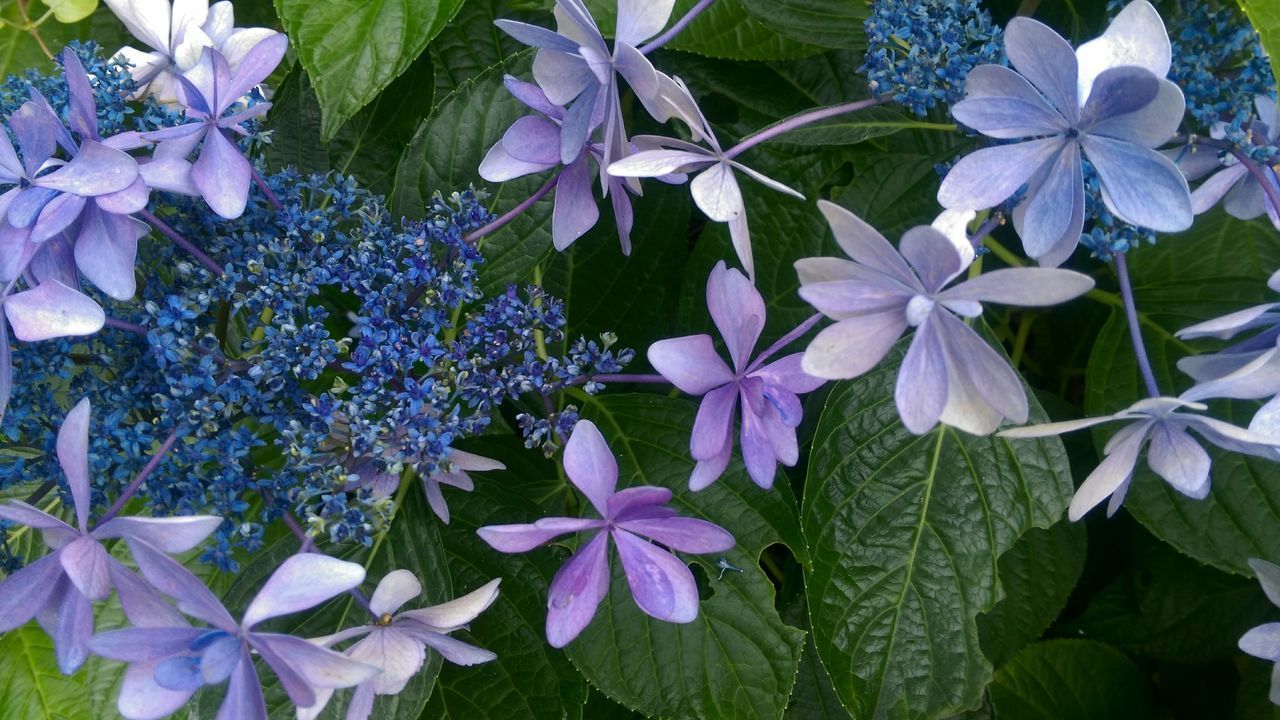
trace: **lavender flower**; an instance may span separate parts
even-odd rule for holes
[[[145,626],[102,633],[92,638],[93,653],[130,664],[117,702],[120,713],[130,720],[161,718],[181,708],[200,687],[231,680],[218,717],[240,720],[266,720],[267,714],[261,686],[253,661],[253,652],[259,655],[276,674],[293,704],[305,709],[317,703],[319,691],[356,685],[375,677],[380,670],[294,636],[254,631],[256,625],[269,619],[306,610],[361,584],[365,574],[363,566],[317,554],[296,554],[283,562],[250,603],[238,624],[218,600],[199,580],[181,565],[143,543],[130,543],[142,574],[157,588],[178,601],[178,609],[213,626],[202,629],[185,625]]]
[[[797,395],[813,391],[825,381],[801,371],[802,352],[789,355],[767,365],[763,364],[783,343],[776,344],[751,361],[750,355],[765,325],[765,304],[759,292],[742,273],[718,263],[710,274],[706,294],[708,309],[727,346],[733,364],[732,369],[717,353],[711,336],[702,334],[657,341],[647,351],[652,367],[683,391],[703,398],[691,435],[690,450],[697,463],[690,479],[690,490],[699,491],[714,482],[726,469],[733,449],[733,416],[741,398],[741,449],[747,469],[754,482],[762,488],[772,488],[778,462],[794,467],[799,455],[795,433],[804,413]]]
[[[137,85],[133,100],[151,94],[159,102],[172,104],[179,101],[178,76],[196,71],[204,48],[213,48],[227,58],[232,73],[237,70],[250,50],[260,42],[277,33],[269,28],[235,28],[233,4],[226,0],[209,5],[207,0],[176,0],[172,6],[168,0],[104,0],[106,4],[135,37],[151,48],[151,52],[126,46],[118,52],[132,65],[130,71]]]
[[[600,519],[552,517],[525,524],[480,527],[478,534],[491,546],[504,553],[526,552],[564,534],[600,530],[556,573],[549,590],[546,630],[549,643],[556,648],[567,646],[590,623],[610,584],[608,549],[610,537],[615,541],[633,598],[643,612],[665,622],[688,623],[696,619],[699,599],[696,584],[688,567],[672,553],[641,538],[646,537],[675,551],[700,554],[726,551],[734,545],[734,538],[722,528],[704,520],[678,517],[673,509],[666,507],[673,495],[666,487],[642,486],[616,491],[617,463],[595,424],[583,419],[576,425],[564,450],[564,467],[570,481],[584,494],[599,514]]]
[[[986,148],[966,156],[952,168],[939,189],[938,200],[945,208],[974,209],[995,207],[1027,184],[1027,194],[1014,213],[1014,223],[1028,255],[1051,267],[1063,263],[1079,242],[1084,222],[1085,197],[1081,150],[1097,171],[1106,208],[1124,222],[1162,232],[1185,230],[1193,220],[1187,182],[1170,160],[1152,149],[1174,135],[1185,110],[1181,90],[1164,78],[1170,67],[1171,48],[1159,15],[1146,0],[1134,0],[1116,17],[1104,35],[1073,51],[1068,42],[1045,25],[1028,18],[1013,18],[1005,32],[1005,50],[1016,71],[997,65],[981,65],[970,72],[966,80],[966,99],[951,108],[955,119],[994,139],[1020,141]]]
[[[1269,696],[1272,703],[1280,706],[1280,623],[1274,622],[1261,625],[1251,629],[1238,641],[1238,646],[1243,652],[1276,664],[1272,672],[1270,692]],[[1268,599],[1275,605],[1280,606],[1280,566],[1261,559],[1253,558],[1248,561]]]
[[[244,212],[253,175],[252,166],[227,135],[228,131],[244,135],[248,134],[240,123],[265,114],[271,103],[260,102],[226,116],[227,111],[255,86],[267,78],[283,58],[288,42],[283,34],[272,34],[247,52],[240,66],[233,74],[226,58],[216,50],[206,47],[201,58],[198,73],[192,73],[192,78],[178,76],[179,99],[195,122],[141,134],[144,140],[161,143],[155,154],[169,161],[185,158],[204,140],[199,156],[190,171],[190,179],[194,187],[216,213],[227,219],[237,218]]]
[[[668,108],[662,115],[677,117],[687,124],[696,140],[706,140],[707,148],[677,139],[654,136],[638,136],[635,141],[643,150],[607,166],[607,173],[617,177],[662,177],[677,174],[697,173],[690,183],[691,194],[696,204],[711,220],[728,224],[733,245],[740,261],[750,277],[754,278],[754,265],[745,205],[735,173],[739,171],[775,190],[804,200],[803,195],[785,185],[741,164],[723,150],[716,136],[689,91],[679,79],[662,76],[660,80],[660,100]]]
[[[1190,181],[1214,171],[1191,195],[1193,212],[1202,214],[1221,202],[1225,211],[1233,217],[1250,220],[1266,214],[1276,228],[1280,230],[1280,213],[1271,203],[1261,183],[1244,163],[1240,163],[1231,153],[1224,153],[1220,161],[1218,154],[1211,150],[1199,149],[1177,165]],[[1257,96],[1254,101],[1257,117],[1250,127],[1253,136],[1268,145],[1275,145],[1280,138],[1280,111],[1274,99],[1266,96]],[[1261,163],[1256,166],[1273,188],[1280,192],[1280,181],[1270,163]],[[1211,136],[1217,139],[1224,139],[1227,131],[1221,125],[1211,129]],[[1186,155],[1185,150],[1177,150],[1178,155]]]
[[[434,513],[447,525],[451,519],[440,485],[448,485],[469,492],[474,489],[474,483],[467,472],[505,470],[506,466],[501,462],[457,449],[451,448],[448,460],[450,469],[427,475],[422,478],[426,497]]]
[[[1069,519],[1077,520],[1109,496],[1108,516],[1114,514],[1123,502],[1140,454],[1146,445],[1148,466],[1182,494],[1195,499],[1206,498],[1210,488],[1210,456],[1187,431],[1193,431],[1212,444],[1231,451],[1280,461],[1280,441],[1198,413],[1206,411],[1208,407],[1198,401],[1211,396],[1204,390],[1194,388],[1178,398],[1164,397],[1144,399],[1113,415],[1010,429],[1001,432],[999,436],[1014,438],[1038,438],[1086,428],[1112,421],[1124,421],[1129,423],[1109,439],[1104,448],[1105,458],[1078,489],[1069,506]]]
[[[452,664],[467,666],[488,662],[496,658],[495,654],[450,637],[447,633],[464,628],[497,599],[500,579],[495,579],[468,594],[443,604],[397,613],[401,606],[419,596],[423,590],[417,578],[405,570],[395,570],[381,580],[369,602],[370,609],[377,618],[375,624],[352,628],[311,642],[327,647],[358,637],[362,638],[342,653],[349,658],[380,669],[380,674],[356,686],[346,716],[347,720],[364,720],[370,716],[376,695],[397,695],[421,669],[426,659],[426,648],[433,648]],[[316,704],[297,712],[297,720],[313,720],[322,713],[332,695],[332,688],[318,691]]]
[[[901,255],[880,233],[850,212],[823,200],[819,205],[843,250],[853,259],[813,258],[797,261],[801,297],[837,323],[821,331],[806,350],[801,366],[809,375],[837,380],[862,375],[876,366],[908,327],[917,328],[898,376],[894,399],[905,426],[917,435],[927,432],[940,421],[974,434],[992,433],[1004,417],[1021,424],[1028,418],[1028,403],[1016,372],[976,332],[956,316],[972,318],[982,315],[981,301],[1026,306],[1054,305],[1077,297],[1094,286],[1093,279],[1076,272],[1050,269],[1020,268],[992,271],[944,290],[966,267],[974,252],[966,240],[958,243],[936,228],[922,225],[907,232],[900,243]]]
[[[1280,335],[1280,302],[1271,302],[1254,306],[1184,328],[1175,334],[1183,340],[1210,337],[1226,340],[1248,331],[1257,331],[1253,336],[1226,348],[1214,354],[1184,358],[1178,362],[1178,368],[1199,382],[1213,380],[1235,372],[1258,358],[1261,354],[1275,348]],[[1275,271],[1268,280],[1268,288],[1280,294],[1280,271]]]
[[[660,32],[670,17],[675,0],[619,0],[613,50],[609,48],[585,4],[580,0],[555,0],[556,33],[534,25],[501,19],[494,24],[518,41],[539,48],[533,67],[534,78],[552,104],[567,107],[562,123],[560,160],[565,166],[574,163],[599,117],[605,126],[601,165],[607,168],[613,160],[626,154],[627,142],[618,88],[618,75],[623,76],[642,103],[650,103],[658,92],[658,74],[645,56],[635,47]],[[610,189],[602,177],[605,193]]]
[[[57,436],[57,456],[66,478],[76,517],[76,527],[35,507],[16,500],[0,506],[0,519],[40,530],[52,552],[0,581],[0,632],[10,631],[37,616],[53,636],[59,667],[65,675],[73,673],[87,660],[93,628],[93,603],[105,600],[116,588],[126,615],[137,624],[156,617],[156,604],[162,604],[155,592],[109,554],[100,541],[121,537],[157,548],[151,552],[183,553],[199,544],[223,522],[221,518],[210,516],[160,518],[114,517],[92,528],[88,519],[93,500],[88,465],[88,430],[91,407],[87,398],[75,406],[65,419]]]

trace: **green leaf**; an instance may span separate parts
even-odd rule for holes
[[[1147,678],[1124,654],[1104,644],[1080,640],[1053,640],[1029,647],[998,672],[989,692],[995,717],[1022,720],[1143,720],[1154,716]]]
[[[803,522],[813,561],[805,582],[816,647],[838,694],[856,718],[940,718],[979,706],[992,668],[982,655],[975,615],[991,609],[1000,598],[998,560],[1032,527],[1048,527],[1062,516],[1072,487],[1064,448],[1059,440],[1015,442],[995,437],[974,437],[944,426],[918,437],[902,427],[893,399],[895,378],[906,346],[905,340],[873,371],[856,380],[837,384],[829,397],[815,433],[804,495]],[[1033,398],[1032,420],[1045,418]]]
[[[1269,57],[1274,76],[1280,79],[1280,0],[1237,0],[1258,34],[1263,48]]]
[[[422,119],[431,112],[433,74],[430,59],[424,55],[370,104],[342,125],[330,141],[323,140],[321,133],[321,108],[305,71],[298,65],[290,71],[276,93],[268,120],[273,133],[272,142],[266,146],[266,159],[270,166],[277,168],[291,165],[304,173],[325,173],[332,171],[355,175],[365,187],[384,195],[392,190],[396,165],[405,146],[409,143]]]
[[[321,134],[324,139],[332,139],[343,123],[376,97],[418,57],[428,44],[462,6],[462,0],[276,0],[275,5],[300,61],[313,81],[322,110]]]
[[[983,653],[998,669],[1023,648],[1040,637],[1062,611],[1084,568],[1087,536],[1083,525],[1061,521],[1049,528],[1029,530],[999,561],[998,574],[1005,595],[992,610],[978,617],[978,627]]]
[[[750,16],[742,0],[718,0],[700,15],[666,46],[711,57],[738,60],[777,60],[807,57],[821,52],[821,48],[795,40],[778,32],[769,23]],[[617,0],[587,0],[587,4],[605,36],[612,37],[616,19]],[[670,25],[682,17],[696,4],[698,0],[677,0]]]
[[[57,666],[52,641],[37,624],[31,623],[0,636],[0,706],[7,717],[41,720],[76,720],[94,715],[87,668],[70,677],[62,675]]]
[[[5,2],[0,9],[0,17],[9,23],[0,27],[0,80],[11,75],[21,75],[30,67],[46,72],[55,72],[55,66],[33,34],[17,28],[24,22],[17,2]],[[57,53],[72,40],[93,40],[101,45],[104,53],[111,53],[131,40],[123,26],[104,5],[74,23],[46,23],[37,28],[40,38],[51,53]],[[27,9],[28,17],[38,17],[46,9],[37,3],[31,3]]]
[[[824,47],[866,49],[866,34],[862,25],[868,13],[866,3],[855,0],[742,0],[742,4],[750,15],[770,28],[801,42]]]
[[[613,584],[590,626],[565,651],[592,685],[623,705],[649,716],[689,718],[779,718],[787,705],[803,646],[803,632],[782,622],[773,604],[774,587],[757,563],[766,545],[785,543],[803,564],[807,559],[789,486],[782,478],[772,491],[761,490],[750,482],[740,462],[734,461],[725,475],[707,489],[693,494],[687,487],[693,463],[688,454],[689,434],[697,408],[692,402],[650,395],[617,395],[591,399],[583,406],[583,416],[595,421],[619,459],[619,486],[654,485],[671,488],[676,494],[672,504],[681,514],[713,521],[733,533],[738,546],[723,555],[729,563],[744,570],[716,581],[715,556],[690,556],[697,574],[709,578],[697,620],[681,625],[664,623],[645,616],[634,603],[619,563],[613,562]]]
[[[1162,238],[1158,245],[1133,250],[1129,261],[1146,346],[1162,392],[1172,396],[1190,387],[1192,381],[1176,369],[1176,361],[1190,354],[1217,349],[1223,343],[1212,341],[1183,342],[1173,335],[1179,328],[1274,299],[1265,282],[1269,271],[1280,266],[1280,239],[1267,221],[1240,221],[1217,211],[1201,218],[1189,232]],[[1204,443],[1212,458],[1212,488],[1208,498],[1198,501],[1183,496],[1140,464],[1124,506],[1155,535],[1197,560],[1226,571],[1252,576],[1245,561],[1254,556],[1280,563],[1280,485],[1269,481],[1278,468],[1274,462],[1223,451]],[[1117,305],[1097,337],[1088,365],[1085,386],[1085,409],[1090,416],[1116,412],[1144,396],[1123,312]],[[1213,416],[1246,427],[1258,404],[1235,401],[1212,404]],[[1117,428],[1112,423],[1094,436],[1100,441]]]
[[[534,22],[545,21],[545,15],[539,16],[512,11],[508,0],[468,0],[450,23],[446,26],[429,46],[428,51],[435,67],[435,97],[444,97],[455,90],[470,78],[497,64],[526,47],[496,27],[494,21],[502,18]]]
[[[531,54],[526,51],[476,76],[440,102],[432,114],[421,124],[399,163],[392,202],[395,216],[420,217],[433,192],[448,193],[486,185],[477,173],[481,160],[514,121],[532,111],[507,94],[501,82],[505,74],[523,75],[529,71]],[[550,227],[552,203],[548,196],[501,229],[483,238],[479,245],[485,257],[483,288],[489,294],[532,278],[535,268],[552,254]],[[548,175],[533,175],[489,188],[488,206],[497,214],[502,214],[534,194],[548,179]]]
[[[53,11],[53,16],[59,23],[73,23],[81,21],[93,13],[98,8],[98,0],[43,0],[44,4]]]

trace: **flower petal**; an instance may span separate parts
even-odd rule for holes
[[[231,678],[225,698],[214,720],[266,720],[267,713],[261,685],[251,658],[247,657],[237,664]]]
[[[93,606],[89,599],[79,592],[69,591],[63,594],[61,606],[58,611],[56,630],[53,637],[55,644],[55,653],[59,668],[64,675],[73,675],[90,657],[90,644],[93,634]]]
[[[222,524],[223,519],[216,516],[187,516],[160,518],[126,517],[117,516],[94,530],[93,537],[100,539],[120,537],[133,537],[147,542],[150,546],[167,553],[183,553],[199,545]]]
[[[743,214],[745,210],[741,191],[733,172],[732,166],[727,162],[722,161],[714,164],[693,178],[690,184],[691,195],[697,205],[708,218],[716,222],[728,222]]]
[[[402,612],[398,617],[412,620],[440,632],[447,632],[469,624],[494,603],[498,597],[501,578],[495,578],[482,586],[464,595],[447,602],[424,608]]]
[[[10,574],[4,581],[0,581],[0,632],[7,632],[25,624],[39,612],[44,609],[57,582],[63,573],[57,552],[41,558]]]
[[[901,239],[900,250],[903,256],[910,264],[928,292],[934,294],[966,268],[966,259],[946,235],[931,226],[917,226],[907,231]]]
[[[58,555],[64,571],[82,595],[95,602],[106,599],[110,594],[112,586],[108,566],[108,556],[104,547],[91,537],[81,536],[61,549]]]
[[[1280,566],[1258,558],[1253,558],[1247,561],[1254,572],[1264,592],[1273,603],[1280,606]]]
[[[677,551],[696,554],[724,552],[735,546],[733,535],[721,527],[705,520],[683,517],[660,518],[637,519],[618,523],[618,526],[630,532],[649,538]]]
[[[160,720],[177,711],[189,701],[195,691],[175,691],[160,686],[154,679],[159,659],[131,664],[126,668],[120,688],[116,706],[121,715],[129,720]]]
[[[700,404],[693,426],[690,438],[690,451],[695,460],[709,459],[718,455],[730,437],[732,427],[733,413],[737,403],[738,391],[736,384],[727,384],[706,394]]]
[[[563,458],[564,469],[570,480],[590,501],[602,518],[606,516],[608,499],[615,493],[618,471],[616,460],[596,425],[588,420],[580,420],[574,427],[571,435],[565,446]]]
[[[289,42],[288,37],[282,33],[274,33],[261,40],[242,57],[229,84],[218,88],[218,106],[215,110],[215,115],[221,116],[225,110],[256,86],[266,80],[281,62],[288,48]]]
[[[95,141],[87,141],[82,143],[75,157],[56,171],[39,177],[34,184],[40,187],[86,197],[115,192],[129,187],[139,175],[136,161],[128,154]]]
[[[750,355],[764,327],[766,313],[763,298],[748,278],[736,269],[729,269],[722,260],[712,270],[707,283],[706,300],[708,309],[727,346],[735,369],[742,372],[748,366]]]
[[[559,251],[565,250],[575,241],[598,223],[600,213],[592,191],[590,168],[588,156],[584,153],[563,170],[557,183],[552,222],[552,237],[554,247]]]
[[[96,654],[109,659],[132,663],[159,659],[189,651],[191,646],[197,639],[206,634],[209,630],[202,628],[180,627],[154,628],[150,627],[136,627],[104,632],[97,635],[92,640],[91,649]]]
[[[1086,479],[1073,496],[1069,509],[1068,516],[1073,521],[1077,521],[1089,511],[1115,492],[1129,479],[1132,474],[1142,446],[1147,437],[1147,431],[1132,432],[1123,442],[1114,447],[1106,457]]]
[[[578,636],[594,617],[600,602],[608,592],[610,576],[607,554],[609,533],[601,532],[575,553],[553,578],[548,594],[548,611],[546,623],[547,640],[553,647],[562,648]]]
[[[35,288],[9,296],[4,303],[4,312],[16,337],[25,342],[34,342],[53,338],[89,335],[101,329],[105,322],[105,315],[101,307],[87,296],[52,279],[46,279]]]
[[[366,575],[362,565],[312,553],[295,554],[285,560],[266,582],[245,611],[241,625],[247,629],[264,620],[309,609],[337,595],[360,585]]]
[[[1009,268],[988,272],[944,291],[938,296],[938,300],[970,300],[1026,307],[1056,305],[1083,295],[1095,286],[1095,281],[1091,277],[1074,271],[1036,268]]]
[[[1154,151],[1131,144],[1103,137],[1090,135],[1083,138],[1083,148],[1098,173],[1103,191],[1103,198],[1108,209],[1125,222],[1161,232],[1176,232],[1189,228],[1193,220],[1189,190],[1185,179],[1169,159]]]
[[[648,615],[667,622],[678,623],[692,622],[697,617],[699,601],[696,583],[688,567],[673,555],[623,530],[615,530],[613,534],[618,545],[619,553],[632,595],[640,609]]]
[[[1138,0],[1129,3],[1119,12],[1102,35],[1081,45],[1076,51],[1079,64],[1078,90],[1080,99],[1091,97],[1090,88],[1095,86],[1095,79],[1108,69],[1124,66],[1142,67],[1161,79],[1169,73],[1172,58],[1171,43],[1159,14],[1152,5],[1144,0]]]
[[[379,668],[349,658],[341,654],[294,636],[266,633],[252,633],[250,637],[254,647],[261,652],[264,647],[268,649],[268,653],[263,653],[264,659],[271,660],[269,653],[282,660],[311,688],[341,688],[350,687],[369,680],[378,674]],[[276,669],[279,663],[274,661],[271,666]],[[312,703],[298,703],[305,706]]]
[[[1186,110],[1184,94],[1178,86],[1167,80],[1159,80],[1157,96],[1140,109],[1093,123],[1088,129],[1088,134],[1105,136],[1153,148],[1166,142],[1175,135]],[[1188,170],[1196,170],[1194,164],[1179,165],[1183,173],[1189,177]],[[1210,153],[1197,153],[1205,156]]]
[[[740,434],[740,448],[745,466],[753,482],[763,489],[771,489],[776,476],[778,458],[774,450],[773,443],[764,425],[764,421],[744,403]]]
[[[616,41],[632,45],[637,45],[658,34],[666,26],[674,6],[674,0],[619,0],[617,10],[617,19],[615,37]]]
[[[853,213],[834,203],[820,199],[818,206],[828,223],[837,242],[847,255],[858,263],[871,267],[898,281],[908,288],[915,289],[919,287],[918,279],[898,252],[881,233]]]
[[[178,607],[182,612],[202,620],[225,632],[237,632],[238,626],[219,601],[200,580],[180,564],[138,538],[128,538],[128,544],[139,569],[146,580],[162,593],[178,600]]]
[[[464,666],[471,666],[492,661],[498,657],[495,653],[469,644],[445,635],[424,631],[413,632],[416,638],[441,654],[446,660],[455,665]]]
[[[908,327],[904,309],[898,306],[887,311],[841,320],[821,331],[810,344],[804,353],[802,364],[803,371],[815,377],[830,379],[847,379],[862,375],[874,368],[884,357]]]
[[[611,497],[608,504],[608,516],[616,522],[620,522],[627,517],[649,517],[649,512],[657,506],[665,506],[671,499],[673,495],[672,491],[664,487],[648,486],[637,486],[622,490]]]
[[[612,162],[607,169],[608,174],[615,177],[656,177],[673,173],[691,171],[701,166],[716,162],[714,157],[698,152],[682,150],[656,149],[638,152]]]
[[[954,165],[943,180],[938,192],[938,201],[944,208],[968,210],[991,208],[1011,197],[1066,146],[1068,140],[1057,136],[1007,145],[1003,145],[981,149],[966,156]]]
[[[895,391],[895,402],[904,425],[914,434],[921,435],[927,432],[937,424],[947,404],[948,396],[948,372],[944,348],[935,328],[936,322],[931,318],[918,327],[897,376]]]
[[[1268,623],[1253,628],[1240,638],[1238,645],[1240,650],[1252,656],[1272,661],[1280,661],[1280,623]]]
[[[965,99],[952,106],[952,115],[963,124],[993,138],[1010,139],[1064,133],[1070,128],[1065,120],[1024,77],[1006,67],[995,65],[982,65],[971,70],[965,80]]]
[[[1007,24],[1004,37],[1006,54],[1015,69],[1030,81],[1072,125],[1079,119],[1079,108],[1081,101],[1078,91],[1078,61],[1075,52],[1064,38],[1044,24],[1026,17],[1016,17]]]
[[[476,533],[489,545],[500,552],[509,553],[519,553],[528,551],[540,546],[559,536],[582,529],[590,529],[585,526],[580,528],[575,526],[571,528],[558,524],[511,524],[480,527]],[[577,517],[561,519],[578,521]],[[554,520],[558,518],[549,518],[543,520]]]
[[[1152,428],[1147,454],[1148,463],[1151,469],[1185,495],[1198,500],[1207,496],[1209,489],[1209,474],[1211,461],[1206,451],[1181,427],[1173,423],[1161,422]]]
[[[509,127],[502,139],[502,145],[509,156],[519,161],[532,164],[552,166],[560,163],[560,128],[544,118],[535,116],[527,116],[519,119]]]
[[[422,592],[421,584],[414,574],[407,570],[395,570],[385,575],[379,582],[369,602],[370,610],[376,615],[393,613],[406,603],[418,597]]]
[[[56,449],[59,463],[66,476],[70,492],[72,496],[78,524],[82,533],[88,530],[88,517],[92,502],[88,463],[88,432],[91,410],[89,398],[84,398],[67,414],[57,434]]]
[[[1002,416],[1018,424],[1025,423],[1029,412],[1025,392],[1019,378],[1007,361],[978,336],[974,330],[949,313],[937,311],[930,319],[937,322],[936,330],[946,353],[949,372],[948,385],[948,402],[941,421],[971,433],[985,435],[994,431]]]
[[[710,335],[701,334],[657,341],[648,348],[647,357],[656,371],[684,392],[693,395],[702,395],[713,389],[734,381],[733,373],[717,353]]]

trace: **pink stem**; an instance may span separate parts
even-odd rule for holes
[[[647,44],[638,48],[641,53],[647,55],[662,47],[677,36],[703,12],[713,4],[716,0],[702,0],[666,31]]]
[[[223,269],[205,253],[159,218],[146,209],[139,211],[138,215],[144,220],[194,257],[203,266],[218,276],[223,275]]]
[[[816,122],[882,104],[886,100],[873,98],[816,110],[796,116],[773,125],[745,138],[725,153],[726,159],[731,159],[753,147],[776,137]]]
[[[99,527],[117,515],[124,506],[136,493],[148,477],[153,473],[165,456],[177,442],[180,436],[179,431],[175,428],[163,442],[161,446],[139,473],[130,483],[116,500],[98,520],[94,527]]]
[[[474,243],[481,238],[503,227],[527,210],[544,197],[556,186],[564,169],[555,174],[542,186],[528,198],[506,213],[484,226],[467,235],[464,240],[469,243]]]

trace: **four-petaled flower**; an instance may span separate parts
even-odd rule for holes
[[[711,336],[702,334],[662,340],[649,347],[648,358],[656,370],[687,394],[704,396],[691,435],[690,450],[697,463],[690,479],[690,490],[701,490],[718,478],[727,467],[733,448],[733,414],[741,400],[741,449],[751,479],[762,488],[772,488],[778,462],[793,467],[799,458],[796,431],[803,414],[798,395],[814,390],[826,381],[801,370],[802,352],[789,355],[769,364],[764,364],[782,345],[776,344],[752,360],[750,356],[765,325],[765,304],[759,292],[742,273],[719,262],[712,271],[707,283],[706,298],[708,309],[727,346],[733,365],[727,365],[716,351]]]
[[[75,527],[37,508],[16,500],[0,506],[0,519],[41,530],[46,544],[54,551],[0,581],[0,633],[11,630],[38,616],[49,620],[60,670],[70,675],[86,661],[93,632],[93,603],[105,600],[115,587],[126,615],[135,623],[144,623],[154,618],[157,604],[163,605],[156,592],[107,552],[101,541],[113,538],[127,538],[131,544],[141,542],[162,552],[181,553],[195,547],[223,522],[218,516],[197,516],[162,518],[114,517],[94,527],[88,522],[92,499],[88,460],[88,430],[91,408],[86,398],[68,413],[57,435],[56,449],[59,462],[65,474],[76,517]]]
[[[1005,49],[1015,71],[999,65],[982,65],[972,70],[965,80],[966,98],[951,109],[958,121],[994,139],[1020,141],[979,150],[957,162],[939,188],[938,201],[948,209],[977,209],[995,207],[1028,185],[1027,194],[1012,215],[1026,253],[1048,267],[1061,264],[1072,253],[1082,234],[1085,209],[1085,190],[1081,150],[1097,171],[1106,208],[1126,223],[1163,232],[1176,232],[1190,227],[1193,217],[1187,181],[1169,159],[1152,149],[1173,137],[1185,111],[1182,90],[1165,78],[1171,63],[1170,43],[1159,15],[1146,0],[1134,0],[1116,17],[1104,35],[1073,51],[1069,43],[1050,28],[1030,18],[1013,18],[1005,32]]]
[[[413,574],[405,570],[396,570],[386,575],[379,583],[368,603],[376,618],[375,624],[352,628],[311,642],[327,647],[355,638],[362,638],[343,652],[349,658],[379,668],[382,673],[355,687],[345,720],[364,720],[371,715],[375,695],[397,695],[421,669],[426,659],[426,647],[432,648],[453,664],[467,666],[488,662],[496,658],[496,654],[450,637],[447,633],[464,628],[497,599],[500,579],[495,579],[466,595],[439,605],[397,613],[400,607],[422,594],[422,586]],[[322,689],[317,694],[317,701],[313,706],[297,710],[297,720],[312,720],[320,715],[332,696],[332,689]]]
[[[819,204],[841,248],[853,259],[811,258],[797,261],[801,297],[837,323],[822,330],[806,349],[801,367],[811,375],[831,379],[856,378],[875,367],[909,326],[916,330],[898,375],[894,398],[904,424],[912,433],[925,434],[940,421],[974,434],[989,434],[1006,418],[1018,423],[1025,422],[1030,411],[1020,379],[1005,359],[961,319],[981,316],[982,301],[1025,306],[1053,305],[1077,297],[1094,287],[1091,277],[1067,270],[1024,268],[996,270],[946,288],[966,268],[974,254],[966,239],[953,239],[934,226],[920,226],[906,232],[897,250],[875,229],[842,207],[823,201]]]
[[[616,491],[618,466],[599,429],[587,419],[577,422],[564,451],[564,468],[569,479],[588,499],[601,518],[550,517],[528,524],[485,526],[477,531],[489,545],[504,553],[527,552],[563,534],[598,530],[555,575],[549,589],[546,633],[552,647],[564,647],[581,633],[591,621],[610,586],[609,538],[616,544],[633,598],[643,612],[665,622],[688,623],[697,618],[699,599],[696,583],[687,565],[670,552],[642,538],[648,538],[675,551],[699,554],[723,552],[734,546],[733,536],[721,527],[701,519],[680,517],[668,505],[673,492],[663,487],[639,486]]]

